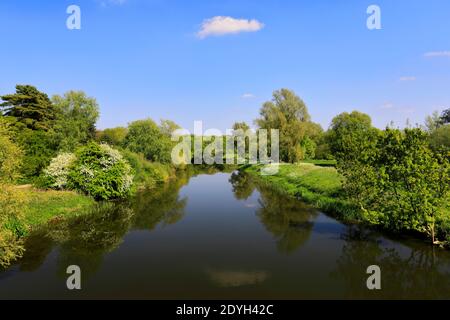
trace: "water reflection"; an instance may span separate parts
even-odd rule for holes
[[[68,265],[79,265],[83,271],[83,275],[88,277],[96,272],[101,265],[106,254],[118,248],[126,234],[133,229],[153,230],[159,224],[165,225],[173,224],[182,219],[188,198],[179,199],[179,189],[189,181],[189,174],[183,174],[176,180],[157,189],[147,190],[139,193],[129,201],[118,203],[109,202],[101,203],[88,212],[72,219],[55,219],[47,226],[35,232],[28,237],[25,244],[26,251],[23,258],[18,262],[21,271],[33,271],[39,268],[53,248],[58,247],[58,255],[57,259],[58,273],[62,276],[66,276],[66,269]]]
[[[297,200],[280,195],[242,173],[235,172],[229,176],[223,173],[194,179],[183,191],[193,173],[187,172],[176,180],[158,189],[142,191],[128,202],[99,204],[92,212],[67,220],[54,219],[49,226],[35,232],[27,239],[25,256],[14,266],[0,275],[0,297],[40,297],[41,293],[53,297],[71,297],[65,288],[66,267],[75,263],[81,267],[84,279],[93,280],[79,293],[81,297],[196,298],[294,298],[450,298],[450,253],[443,250],[435,250],[419,241],[391,239],[364,227],[344,225]],[[366,286],[367,266],[380,265],[382,274],[382,291],[369,291]],[[114,281],[120,275],[121,282]]]
[[[264,227],[276,238],[278,252],[289,254],[294,252],[305,243],[309,239],[314,224],[314,220],[318,212],[305,204],[295,199],[284,196],[261,184],[255,183],[250,175],[240,172],[234,172],[229,179],[233,187],[233,191],[237,199],[242,200],[248,199],[256,189],[259,193],[258,206],[256,213]],[[253,206],[251,203],[246,206]]]
[[[221,287],[239,287],[249,285],[253,285],[261,283],[265,281],[268,277],[269,273],[265,271],[249,271],[217,270],[208,270],[206,271],[212,282]]]
[[[384,240],[376,232],[355,226],[349,227],[342,237],[345,242],[340,256],[336,262],[336,267],[331,276],[343,281],[347,298],[367,298],[367,297],[388,299],[392,298],[429,299],[444,297],[450,298],[450,259],[448,252],[413,242],[408,246]],[[364,272],[369,265],[377,265],[381,267],[382,290],[368,291],[365,285],[368,275]]]

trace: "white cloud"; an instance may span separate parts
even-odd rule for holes
[[[246,93],[241,96],[243,99],[250,99],[255,97],[255,95],[251,93]]]
[[[221,16],[217,16],[212,18],[204,20],[201,27],[200,31],[197,32],[197,36],[202,39],[203,39],[209,36],[219,36],[229,34],[235,34],[243,32],[255,32],[261,30],[265,25],[254,19],[250,20],[244,19],[236,19],[231,17]]]
[[[412,76],[403,76],[398,80],[403,81],[415,81],[416,79],[416,77]]]
[[[450,51],[437,51],[433,52],[428,52],[423,55],[426,57],[450,57]]]

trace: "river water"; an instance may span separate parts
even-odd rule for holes
[[[47,227],[33,233],[26,242],[26,252],[23,258],[7,270],[0,271],[0,298],[54,298],[61,299],[78,298],[211,299],[215,298],[236,299],[294,299],[333,298],[354,299],[363,298],[386,299],[431,298],[450,299],[450,252],[434,248],[418,240],[410,239],[394,239],[363,227],[345,225],[297,200],[286,197],[254,183],[249,176],[237,172],[206,174],[180,178],[158,190],[143,191],[126,203],[101,204],[90,214],[64,221],[54,221]],[[81,267],[81,290],[68,290],[66,284],[68,275],[66,271],[69,264]],[[368,277],[367,268],[372,265],[379,265],[381,272],[381,290],[368,290],[366,283]]]

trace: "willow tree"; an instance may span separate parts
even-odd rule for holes
[[[265,102],[260,110],[260,118],[255,121],[260,129],[278,129],[280,134],[280,156],[281,160],[289,162],[294,162],[306,158],[304,139],[313,135],[313,131],[318,130],[319,125],[312,125],[311,119],[306,105],[303,100],[292,91],[288,89],[282,89],[274,92],[272,100]]]

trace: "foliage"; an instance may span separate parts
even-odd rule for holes
[[[26,85],[16,85],[16,93],[2,96],[1,98],[4,102],[0,104],[4,116],[13,117],[17,119],[20,126],[35,130],[49,130],[52,126],[57,114],[57,111],[46,94],[39,91],[34,86]]]
[[[293,91],[286,89],[282,89],[274,92],[272,101],[265,102],[260,111],[260,118],[255,121],[259,128],[268,130],[275,129],[279,129],[280,145],[280,156],[281,160],[289,162],[295,162],[304,159],[308,156],[307,151],[303,146],[309,143],[304,141],[307,137],[317,136],[321,130],[320,126],[311,122],[309,113],[305,104]],[[311,150],[308,150],[309,154],[312,154]],[[307,146],[311,147],[314,145],[310,144]]]
[[[445,110],[444,110],[441,115],[441,120],[442,124],[450,124],[450,108]]]
[[[137,154],[127,150],[122,151],[124,157],[132,167],[135,173],[134,180],[134,184],[138,187],[152,188],[162,183],[167,181],[174,176],[175,173],[173,168],[169,164],[164,164],[151,162],[145,158],[142,154]]]
[[[123,143],[127,134],[128,134],[128,129],[124,127],[117,127],[113,128],[108,128],[102,131],[98,132],[97,140],[100,142],[109,144],[115,146],[121,146]]]
[[[442,120],[440,115],[438,111],[434,111],[432,114],[432,115],[426,117],[425,122],[425,128],[429,133],[433,132],[437,129],[443,124],[443,120]]]
[[[353,161],[353,158],[362,150],[368,146],[366,145],[371,143],[373,137],[377,134],[376,129],[372,127],[370,116],[366,114],[356,111],[349,113],[345,112],[340,114],[333,118],[329,131],[327,133],[327,141],[334,156],[342,161]]]
[[[95,124],[99,116],[99,108],[95,99],[87,96],[83,91],[69,91],[62,96],[56,95],[51,99],[57,111],[57,117],[54,129],[56,133],[59,143],[60,141],[59,150],[73,152],[75,148],[95,138]]]
[[[159,128],[162,134],[168,137],[171,137],[173,132],[176,130],[181,128],[179,125],[172,121],[171,120],[161,119]]]
[[[21,147],[24,151],[24,156],[21,171],[23,178],[27,181],[32,181],[41,174],[42,170],[48,166],[52,158],[57,155],[58,143],[52,131],[35,130],[25,129],[18,134],[17,139]]]
[[[23,221],[22,207],[26,204],[26,200],[21,192],[12,186],[0,183],[0,267],[6,267],[13,261],[21,256],[23,252],[23,246],[20,237],[26,233]]]
[[[245,132],[250,129],[250,126],[245,122],[235,122],[232,127],[232,128],[234,131],[241,130],[244,132]]]
[[[71,189],[80,191],[99,200],[104,200],[122,198],[128,196],[131,189],[133,177],[131,168],[126,160],[124,160],[120,152],[105,144],[99,145],[93,142],[79,149],[76,153],[76,159],[69,173],[68,186]]]
[[[449,154],[434,153],[428,146],[426,133],[419,128],[402,130],[395,129],[387,129],[379,135],[377,141],[367,139],[365,144],[361,143],[362,148],[352,157],[350,166],[345,162],[348,157],[338,157],[338,167],[345,178],[344,187],[349,197],[359,205],[365,213],[367,219],[374,223],[381,224],[392,230],[413,230],[428,234],[434,243],[436,234],[436,223],[440,210],[449,199],[450,175]]]
[[[7,125],[4,120],[0,117],[0,182],[14,182],[20,175],[20,166],[22,162],[23,155],[22,151],[18,145],[12,141],[10,131]]]
[[[80,214],[94,206],[96,202],[91,198],[73,191],[38,190],[38,189],[31,188],[23,190],[23,193],[27,200],[27,205],[22,210],[24,223],[31,229],[38,227],[52,220],[59,220],[63,217],[67,218]]]
[[[135,153],[142,153],[149,160],[164,163],[171,163],[171,156],[172,142],[168,136],[162,133],[160,129],[154,121],[150,119],[140,120],[130,123],[128,129],[129,130],[124,142],[124,147]]]
[[[447,149],[445,150],[450,150],[450,124],[446,124],[441,126],[435,130],[431,133],[429,138],[431,147],[434,149],[432,150],[438,150],[442,148]]]
[[[68,181],[68,177],[71,167],[74,162],[76,158],[74,154],[70,153],[63,153],[52,159],[49,166],[43,171],[44,175],[48,180],[48,186],[52,188],[59,189],[64,189],[67,185]]]

